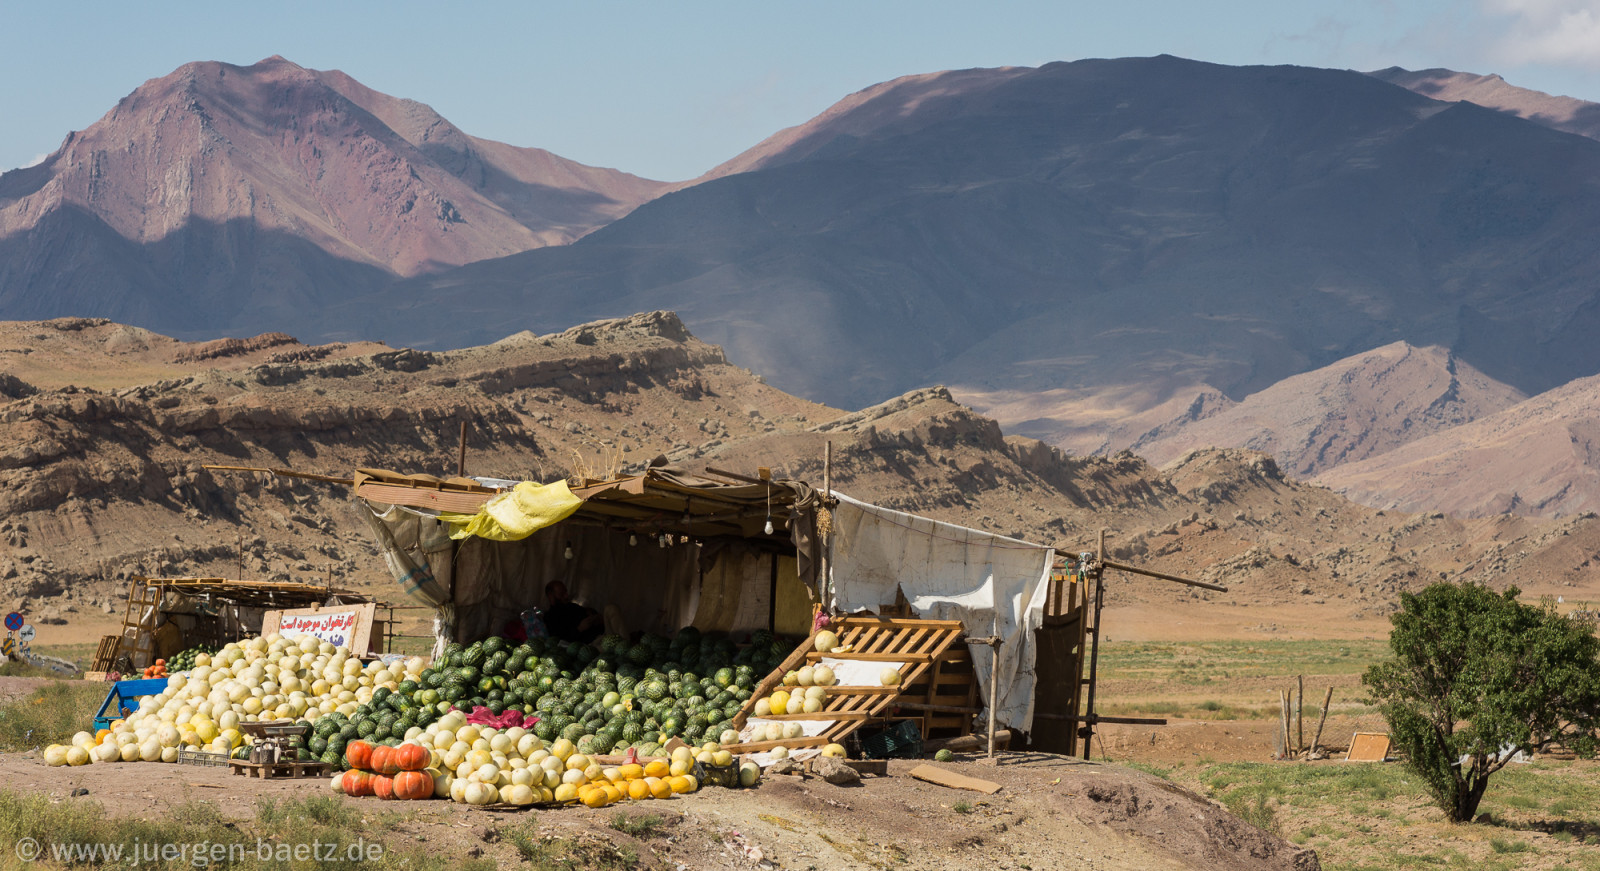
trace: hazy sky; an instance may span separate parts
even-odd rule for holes
[[[56,148],[69,130],[86,128],[140,83],[196,59],[248,64],[276,53],[311,69],[340,68],[374,89],[426,102],[469,133],[660,179],[691,178],[786,126],[802,122],[851,92],[900,75],[976,66],[1037,65],[1057,60],[1166,54],[1228,64],[1292,64],[1356,69],[1441,67],[1502,75],[1513,84],[1600,101],[1600,0],[1146,0],[942,2],[616,2],[288,2],[245,4],[210,2],[0,2],[0,168],[30,164]]]

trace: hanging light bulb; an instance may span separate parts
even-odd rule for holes
[[[764,528],[765,534],[770,535],[774,533],[774,526],[770,515],[766,520]]]
[[[771,483],[769,479],[766,489],[766,520],[764,528],[765,534],[769,535],[773,534],[774,530],[771,514]]]
[[[564,555],[565,559],[569,560],[573,559],[574,555],[573,547],[569,541],[565,548]]]
[[[637,535],[633,533],[630,533],[628,543],[630,547],[637,545]]]
[[[663,549],[668,546],[668,536],[664,533],[662,533],[658,540],[659,547]]]

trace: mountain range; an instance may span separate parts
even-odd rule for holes
[[[927,73],[874,85],[685,183],[658,182],[468,135],[425,105],[375,92],[340,72],[309,70],[276,56],[249,66],[197,62],[143,85],[38,165],[0,175],[0,318],[105,317],[189,339],[279,331],[313,342],[378,340],[432,351],[488,344],[520,330],[549,331],[596,319],[664,308],[777,387],[830,405],[856,409],[935,382],[1011,431],[1085,454],[1134,450],[1173,462],[1198,445],[1250,446],[1273,452],[1283,467],[1379,505],[1566,514],[1600,501],[1587,451],[1544,452],[1537,481],[1509,468],[1475,501],[1420,473],[1435,456],[1463,456],[1457,470],[1489,470],[1483,451],[1531,425],[1547,438],[1596,410],[1580,379],[1600,373],[1600,291],[1591,280],[1600,265],[1600,152],[1592,104],[1517,89],[1498,79],[1443,70],[1358,72],[1292,67],[1229,67],[1164,56]]]

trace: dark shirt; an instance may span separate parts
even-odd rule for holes
[[[551,636],[559,639],[583,643],[587,643],[600,635],[603,627],[595,626],[580,630],[578,625],[591,614],[590,609],[572,602],[552,604],[544,613],[544,621],[547,629]]]

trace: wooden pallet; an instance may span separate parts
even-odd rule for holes
[[[892,718],[917,720],[925,738],[932,729],[954,730],[959,734],[969,733],[976,687],[966,646],[958,643],[965,633],[961,622],[874,617],[851,617],[834,621],[829,628],[837,634],[846,652],[825,654],[828,659],[864,662],[902,662],[900,686],[830,686],[823,709],[814,713],[771,715],[760,719],[776,721],[833,721],[828,728],[818,736],[745,743],[726,748],[736,753],[759,752],[779,746],[795,749],[838,743],[865,724]],[[815,650],[815,634],[796,648],[755,690],[734,719],[734,728],[742,730],[754,711],[755,702],[772,694],[788,671],[821,661],[825,656]]]
[[[329,764],[319,761],[281,761],[273,763],[255,763],[244,760],[229,760],[228,763],[234,774],[257,777],[263,779],[325,777],[330,775]]]
[[[101,638],[95,655],[91,670],[103,673],[114,669],[119,642],[119,636],[113,635],[108,635]]]

